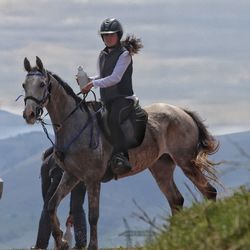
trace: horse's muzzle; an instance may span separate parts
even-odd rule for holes
[[[28,124],[34,124],[36,121],[36,116],[35,112],[31,111],[33,110],[27,111],[26,108],[23,112],[23,117]]]

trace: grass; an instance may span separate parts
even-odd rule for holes
[[[201,204],[195,204],[190,208],[185,210],[168,220],[169,224],[157,237],[154,243],[150,246],[145,247],[144,249],[151,250],[208,250],[239,250],[250,250],[250,192],[245,190],[240,190],[231,197],[215,202],[207,201]]]

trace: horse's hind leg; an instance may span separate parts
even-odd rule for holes
[[[51,223],[52,234],[55,240],[57,250],[68,250],[68,246],[67,242],[63,241],[62,237],[63,235],[62,231],[60,229],[60,225],[59,221],[57,217],[57,213],[56,213],[58,205],[59,205],[61,200],[68,194],[79,181],[76,177],[73,176],[66,172],[64,172],[61,180],[54,194],[49,202],[48,207]]]
[[[165,154],[160,157],[156,163],[149,168],[159,187],[164,194],[168,201],[171,209],[172,213],[173,214],[180,210],[182,208],[184,201],[184,199],[178,189],[174,181],[173,174],[175,168],[175,164],[169,155]]]
[[[179,164],[177,163],[181,168],[186,176],[187,176],[198,189],[203,195],[206,198],[212,200],[216,200],[217,190],[210,184],[205,176],[202,172],[194,163],[190,163],[190,161],[187,163],[181,163]]]

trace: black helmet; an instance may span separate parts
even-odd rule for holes
[[[105,34],[109,34],[118,33],[118,36],[120,40],[123,34],[123,29],[121,24],[117,19],[113,18],[107,18],[102,22],[99,33],[101,36]]]

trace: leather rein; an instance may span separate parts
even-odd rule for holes
[[[36,121],[40,122],[47,137],[55,148],[56,146],[55,144],[52,140],[49,135],[46,125],[53,125],[55,128],[56,132],[57,132],[61,129],[63,125],[78,109],[83,107],[85,111],[86,111],[88,115],[88,119],[87,120],[77,135],[73,137],[73,138],[68,145],[66,145],[64,149],[64,154],[75,140],[76,141],[83,131],[87,128],[89,124],[93,122],[93,119],[98,111],[93,115],[91,115],[90,111],[86,103],[86,98],[88,94],[84,94],[83,98],[69,114],[63,119],[61,123],[57,124],[49,124],[44,121],[44,119],[48,114],[48,113],[42,117],[41,117],[43,113],[43,108],[45,104],[45,103],[50,101],[51,93],[51,78],[50,73],[46,71],[47,75],[47,80],[45,75],[40,72],[31,72],[26,75],[29,76],[35,76],[33,75],[45,77],[46,90],[45,91],[42,99],[40,100],[36,98],[33,96],[28,96],[24,98],[25,106],[28,99],[33,100],[39,106],[37,111],[36,112]],[[97,144],[93,146],[92,143],[93,132],[93,128],[91,128],[91,132],[90,147],[94,148],[98,147],[98,142]],[[79,92],[77,95],[81,94],[83,92]],[[93,91],[92,94],[93,92],[95,99],[96,97]]]

